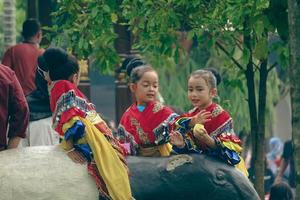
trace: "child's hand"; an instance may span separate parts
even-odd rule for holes
[[[171,133],[170,136],[170,142],[173,146],[174,145],[179,148],[183,148],[185,145],[183,137],[178,131],[175,131]]]
[[[201,110],[198,114],[191,118],[191,120],[189,125],[192,127],[193,127],[197,124],[204,124],[206,122],[210,121],[212,116],[211,114],[212,113],[204,110]]]
[[[193,134],[195,137],[195,138],[204,143],[209,147],[213,149],[217,147],[216,146],[215,142],[213,138],[209,136],[206,130],[202,124],[196,124],[193,129]]]
[[[203,140],[204,139],[208,136],[207,132],[202,124],[196,124],[193,129],[193,133],[195,137],[199,140]]]
[[[74,149],[74,150],[67,153],[68,156],[73,162],[81,164],[85,164],[86,162],[86,160],[80,152]]]

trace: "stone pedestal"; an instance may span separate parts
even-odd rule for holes
[[[90,81],[81,81],[78,86],[78,88],[90,101],[91,99],[91,88]]]
[[[116,120],[117,124],[118,124],[123,114],[130,105],[132,104],[133,100],[132,94],[128,87],[127,83],[125,82],[119,81],[114,82],[116,83]]]

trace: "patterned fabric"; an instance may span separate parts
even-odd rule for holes
[[[129,144],[130,148],[131,154],[139,154],[145,151],[140,151],[142,147],[147,153],[149,149],[144,148],[149,148],[158,147],[153,151],[160,151],[161,155],[169,155],[172,149],[170,145],[168,144],[169,140],[169,122],[173,120],[177,115],[169,108],[165,106],[159,102],[154,101],[149,103],[142,112],[139,111],[136,103],[129,107],[123,115],[118,128],[118,132],[116,136],[119,141],[124,144]]]
[[[199,108],[195,108],[183,115],[178,117],[172,125],[172,129],[180,132],[184,136],[185,144],[185,148],[181,149],[176,148],[176,151],[181,153],[192,152],[200,152],[202,151],[209,155],[216,157],[222,160],[231,165],[235,165],[247,176],[247,171],[244,165],[244,163],[240,155],[242,150],[241,146],[241,141],[234,133],[233,126],[233,122],[228,112],[223,109],[220,105],[213,103],[208,108],[204,109],[212,114],[211,120],[205,123],[204,124],[204,128],[207,132],[214,140],[217,147],[216,149],[210,149],[206,144],[194,137],[192,129],[188,125],[190,118],[196,115],[201,111]]]
[[[66,151],[73,147],[84,155],[89,162],[88,166],[88,170],[95,178],[96,183],[99,188],[100,196],[101,198],[112,199],[119,199],[124,200],[131,199],[131,193],[128,175],[128,170],[125,161],[123,149],[117,140],[113,138],[112,133],[100,116],[96,112],[93,105],[87,101],[83,94],[71,83],[68,81],[63,80],[54,82],[51,88],[51,96],[50,105],[53,112],[53,126],[63,139],[61,145]],[[66,141],[72,141],[73,145],[71,147],[69,142]]]

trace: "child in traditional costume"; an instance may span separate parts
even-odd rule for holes
[[[63,140],[61,146],[66,150],[69,157],[74,161],[80,163],[88,162],[88,170],[94,177],[99,190],[100,199],[127,200],[132,199],[127,168],[123,155],[124,151],[116,139],[112,135],[112,133],[100,116],[96,113],[95,108],[80,91],[77,87],[79,79],[79,68],[77,60],[61,49],[57,48],[50,48],[45,51],[44,56],[52,82],[49,88],[50,94],[50,106],[53,113],[53,127],[59,134]]]
[[[119,124],[117,138],[122,142],[124,146],[126,145],[129,152],[134,155],[149,156],[169,156],[172,149],[172,147],[169,143],[169,122],[177,115],[168,107],[157,101],[158,85],[158,73],[149,65],[143,65],[133,69],[130,76],[130,89],[133,93],[136,101],[126,110],[121,119]]]
[[[197,70],[191,74],[188,80],[188,98],[194,107],[191,111],[177,118],[173,124],[173,128],[174,132],[171,135],[171,142],[177,144],[175,148],[177,152],[185,153],[192,151],[200,151],[219,158],[227,163],[235,166],[243,172],[247,177],[248,174],[242,158],[240,154],[242,150],[240,139],[234,134],[233,125],[233,121],[228,112],[219,105],[213,102],[213,98],[217,95],[217,80],[215,75],[210,70]],[[205,115],[203,123],[193,122],[193,117],[197,115]],[[210,112],[210,116],[206,114]]]

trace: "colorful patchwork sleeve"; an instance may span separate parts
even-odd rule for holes
[[[210,149],[208,150],[209,154],[211,154],[220,158],[229,164],[234,165],[238,164],[241,161],[240,156],[239,156],[242,150],[241,143],[240,139],[234,135],[230,133],[223,133],[217,136],[212,136],[216,144],[217,148],[215,149]]]
[[[82,93],[77,89],[75,85],[74,85],[68,81],[63,80],[53,83],[53,87],[51,89],[51,93],[50,106],[53,113],[53,128],[58,132],[60,136],[64,136],[64,131],[63,133],[62,127],[65,123],[69,122],[73,117],[85,117],[87,112],[90,110],[92,105],[88,102]]]
[[[177,117],[179,116],[175,113],[173,113],[169,115],[169,117],[156,127],[153,131],[155,136],[155,142],[153,142],[157,145],[159,145],[163,144],[168,143],[170,139],[169,134],[170,136],[170,123],[175,120],[176,116]]]
[[[186,117],[178,117],[178,118],[174,120],[174,122],[171,127],[172,131],[177,131],[183,136],[185,145],[183,148],[179,148],[175,146],[173,146],[173,150],[174,152],[179,154],[188,153],[200,153],[200,151],[195,144],[191,135],[191,131],[192,131],[191,127],[189,127],[189,123],[191,119],[192,118]]]

